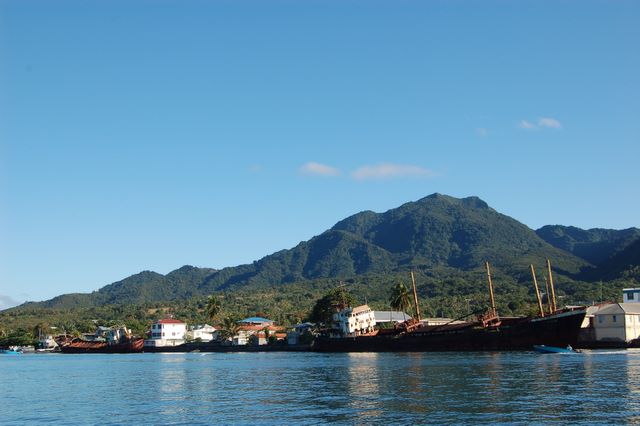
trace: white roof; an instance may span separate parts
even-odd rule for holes
[[[403,312],[399,311],[373,311],[376,322],[402,322],[407,320],[411,318],[411,316]]]
[[[640,303],[617,303],[608,305],[597,311],[594,315],[600,315],[621,313],[630,314],[640,314]]]

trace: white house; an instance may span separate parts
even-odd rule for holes
[[[616,303],[603,307],[594,313],[594,321],[595,336],[597,341],[628,342],[640,337],[640,303]]]
[[[216,330],[213,326],[206,324],[202,325],[198,325],[191,327],[189,331],[187,331],[186,336],[188,340],[195,340],[199,339],[203,342],[209,342],[215,339]]]
[[[623,291],[623,303],[640,303],[640,288],[625,288],[621,291]]]
[[[338,330],[343,336],[356,336],[374,331],[375,321],[375,317],[373,312],[368,305],[363,305],[353,308],[349,307],[333,314],[334,328]]]
[[[159,347],[180,345],[185,343],[186,333],[186,324],[180,320],[169,318],[171,319],[162,319],[153,323],[150,332],[150,339],[144,340],[144,346]]]
[[[237,334],[236,335],[232,337],[232,345],[237,346],[247,345],[249,342],[249,337],[250,337],[252,333],[251,333],[246,330],[238,330]]]

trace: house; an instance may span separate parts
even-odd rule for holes
[[[621,291],[623,291],[623,303],[640,303],[640,288],[625,288]]]
[[[144,346],[150,347],[154,347],[177,346],[185,343],[186,333],[186,324],[182,321],[171,318],[159,320],[153,323],[150,332],[150,338],[144,341]]]
[[[627,343],[640,337],[640,303],[615,303],[603,307],[594,313],[594,327],[596,340],[606,342],[623,342]]]
[[[236,346],[241,345],[246,345],[249,343],[249,339],[250,335],[246,330],[238,330],[237,334],[232,338],[232,345]]]
[[[333,318],[334,322],[333,327],[335,329],[342,335],[351,337],[372,332],[374,331],[375,321],[374,313],[369,307],[368,305],[362,305],[353,308],[349,307],[333,314]]]
[[[202,325],[191,326],[188,332],[187,330],[186,337],[189,340],[199,340],[203,342],[209,342],[213,340],[216,336],[216,330],[213,326],[206,324]]]
[[[313,327],[315,327],[315,323],[306,322],[301,324],[295,325],[292,330],[289,330],[286,334],[286,340],[289,345],[295,345],[302,344],[305,343],[300,340],[303,335],[311,335]],[[301,339],[305,341],[305,338]]]
[[[404,322],[412,317],[404,312],[398,311],[373,311],[376,325],[380,323],[397,323]]]
[[[265,332],[264,331],[260,331],[253,334],[249,337],[249,344],[254,346],[267,345],[268,343],[268,338]]]
[[[262,317],[251,317],[238,321],[239,324],[237,334],[232,339],[232,344],[235,345],[260,344],[266,344],[266,334],[273,335],[282,331],[282,327],[275,326],[273,321]],[[251,339],[253,335],[257,334],[262,332],[264,335],[262,341],[258,335],[257,339]]]

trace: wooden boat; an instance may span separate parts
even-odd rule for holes
[[[561,354],[574,354],[579,352],[573,349],[570,345],[566,347],[558,347],[542,345],[534,345],[533,348],[536,352],[542,353]]]

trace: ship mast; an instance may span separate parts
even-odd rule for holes
[[[545,316],[543,308],[537,280],[535,273],[534,266],[533,264],[530,264],[530,268],[534,284],[537,300],[541,317]]]
[[[547,260],[547,264],[549,280],[550,284],[551,296],[551,303],[552,311],[555,313],[557,309],[556,302],[556,298],[555,294],[553,278],[551,268],[550,260],[548,258]]]
[[[496,317],[497,316],[497,312],[495,303],[493,287],[491,273],[490,274],[490,269],[489,262],[485,262],[485,264],[487,275],[489,285],[490,299],[492,312],[492,316]]]
[[[551,297],[550,293],[549,282],[546,274],[545,273],[544,277],[546,292],[547,298],[547,302],[549,313],[551,316],[553,313],[551,301]]]
[[[412,271],[410,272],[412,281],[413,289],[413,293],[415,306],[416,316],[417,321],[420,322],[421,320],[419,308],[418,301],[416,286],[414,274],[414,272]]]

